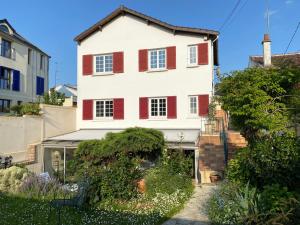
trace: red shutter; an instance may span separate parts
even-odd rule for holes
[[[177,100],[176,96],[171,96],[167,97],[167,118],[170,119],[176,119],[177,117]]]
[[[146,49],[142,49],[144,50],[139,50],[139,72],[147,71],[148,69],[148,50]]]
[[[139,99],[139,115],[140,119],[148,119],[149,115],[148,114],[148,98],[146,97],[142,97],[140,98]]]
[[[83,75],[92,75],[93,73],[93,55],[83,55],[82,67],[82,71]]]
[[[124,118],[124,99],[122,98],[118,98],[120,99],[114,99],[113,102],[113,119],[118,120],[123,120]]]
[[[199,95],[198,98],[198,108],[199,116],[207,116],[209,111],[209,95]]]
[[[92,120],[93,118],[93,100],[83,100],[82,110],[83,109],[82,115],[82,119],[85,120]]]
[[[124,71],[124,56],[123,52],[114,52],[113,55],[113,72],[116,73],[123,73]]]
[[[176,46],[171,46],[173,47],[167,47],[167,69],[176,69]]]
[[[208,43],[200,43],[202,44],[198,44],[198,64],[201,65],[208,65],[209,58],[208,55]]]

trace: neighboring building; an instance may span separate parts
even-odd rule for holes
[[[208,120],[208,113],[210,98],[213,92],[213,82],[214,70],[218,63],[218,32],[204,29],[174,26],[122,6],[75,38],[77,44],[77,68],[78,74],[77,78],[78,92],[77,131],[72,133],[48,139],[43,142],[46,163],[45,168],[51,168],[51,163],[54,159],[49,152],[55,152],[59,150],[62,157],[68,152],[77,147],[78,143],[83,140],[101,139],[109,132],[116,132],[135,126],[159,129],[164,133],[169,148],[182,148],[195,153],[194,165],[197,183],[199,149],[198,144],[199,137],[204,133]]]
[[[263,50],[263,55],[250,56],[249,59],[249,67],[262,67],[275,66],[290,65],[299,66],[300,68],[300,52],[281,54],[272,54],[271,51],[271,40],[269,35],[265,33],[264,38],[263,42],[262,40]]]
[[[57,85],[57,86],[53,88],[58,92],[65,94],[65,101],[63,105],[66,106],[77,106],[77,86],[68,84],[63,84],[61,85]]]
[[[273,54],[271,57],[272,65],[279,66],[284,64],[288,64],[298,66],[300,67],[300,52],[295,52],[295,53],[277,54]],[[252,67],[262,67],[264,66],[263,61],[263,56],[250,56],[249,61],[249,66]]]
[[[5,18],[4,20],[0,20],[0,113],[4,113],[9,112],[9,108],[13,105],[20,104],[23,102],[33,102],[37,100],[39,96],[43,95],[48,89],[48,82],[49,60],[50,56],[32,44],[16,32],[16,31]]]

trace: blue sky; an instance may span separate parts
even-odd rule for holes
[[[50,86],[53,86],[56,62],[58,66],[58,78],[57,83],[76,83],[76,43],[72,40],[78,34],[101,19],[122,4],[130,8],[172,24],[186,26],[205,28],[218,30],[238,0],[47,0],[7,0],[1,2],[1,17],[7,18],[19,33],[52,56],[50,66]],[[266,30],[265,14],[266,0],[242,0],[239,8],[232,20],[224,28],[220,35],[219,51],[221,71],[226,72],[247,67],[249,55],[262,53],[261,43],[263,35]],[[283,53],[300,19],[300,0],[269,0],[271,20],[270,32],[272,41],[272,53]],[[290,47],[289,52],[300,51],[300,29]]]

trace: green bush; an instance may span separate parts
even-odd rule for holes
[[[17,192],[24,181],[29,175],[30,174],[27,169],[22,168],[14,166],[11,167],[7,169],[0,169],[0,192],[9,192],[13,193]]]
[[[280,184],[282,186],[287,186],[293,188],[299,181],[299,174],[297,168],[299,168],[300,158],[300,148],[299,141],[295,138],[285,135],[267,139],[259,140],[246,148],[240,150],[236,157],[232,160],[229,163],[227,174],[228,179],[235,182],[245,183],[249,181],[251,185],[257,186],[259,188],[276,183]]]
[[[156,168],[150,169],[145,177],[146,187],[146,191],[148,195],[153,196],[157,194],[155,193],[160,193],[171,194],[179,190],[192,189],[192,182],[191,178],[192,166],[193,165],[191,157],[186,156],[182,151],[178,150],[170,151],[164,150],[163,158],[159,164]]]
[[[150,169],[145,177],[146,187],[146,191],[147,195],[151,196],[155,196],[158,193],[167,194],[171,194],[177,191],[177,190],[192,189],[192,181],[190,177],[183,175],[170,173],[170,172],[171,171],[164,167],[159,167],[151,169]]]
[[[41,110],[38,103],[25,103],[27,104],[23,104],[22,107],[21,111],[21,115],[40,115],[40,112]]]
[[[142,159],[150,159],[154,161],[158,159],[162,152],[164,145],[164,138],[162,133],[153,129],[139,128],[129,128],[122,132],[118,133],[108,133],[104,139],[100,140],[85,141],[80,143],[74,155],[74,164],[76,168],[76,175],[78,178],[83,177],[89,177],[92,181],[91,189],[89,192],[89,199],[91,203],[96,203],[101,200],[106,199],[127,199],[137,195],[137,180],[141,178],[141,174],[138,163]]]
[[[187,176],[192,176],[193,172],[193,159],[191,156],[187,155],[186,156],[182,150],[165,150],[165,152],[162,159],[162,165],[168,170],[170,174],[177,175],[177,174]]]
[[[14,116],[22,116],[22,105],[15,105],[10,108],[10,109],[13,113]]]
[[[240,185],[232,183],[225,183],[213,194],[208,203],[208,214],[212,224],[241,225],[247,224],[252,225],[265,225],[282,224],[286,225],[291,223],[295,215],[295,210],[299,205],[293,194],[287,191],[287,188],[282,188],[278,185],[266,186],[264,190],[260,192],[255,188],[249,186],[249,182],[247,185]]]
[[[138,166],[136,160],[127,157],[123,155],[118,156],[118,160],[110,164],[105,168],[102,171],[99,175],[99,186],[101,187],[100,191],[100,195],[101,199],[129,199],[137,196],[137,181],[142,178],[142,174],[140,170],[138,170]]]
[[[43,103],[46,104],[53,105],[57,105],[62,106],[65,100],[65,94],[63,93],[57,92],[53,87],[52,89],[51,87],[50,92],[46,92],[43,97]]]

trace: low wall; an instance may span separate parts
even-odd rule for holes
[[[13,117],[8,117],[2,116],[0,118],[0,155],[13,155],[13,162],[18,161],[17,162],[26,160],[26,156],[27,148],[29,144],[38,143],[41,141],[42,135],[42,118],[38,116]]]
[[[45,105],[41,105],[43,122],[44,122],[43,129],[43,139],[67,133],[72,132],[76,130],[76,108],[74,107],[65,107],[59,106]]]
[[[40,149],[38,146],[43,139],[71,132],[76,130],[76,108],[72,107],[67,107],[47,105],[41,105],[42,112],[42,116],[32,116],[14,117],[0,116],[0,155],[13,155],[13,162],[27,161],[31,158],[40,159],[37,157],[33,157],[33,149],[32,145],[37,145],[35,152]]]

